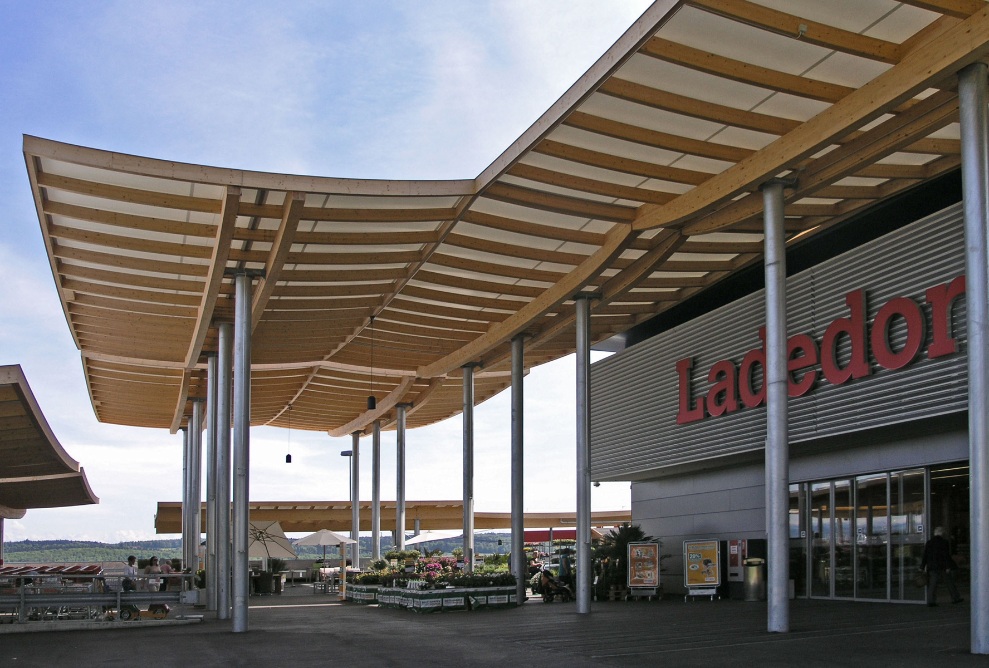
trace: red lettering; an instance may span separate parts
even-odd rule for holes
[[[919,356],[926,340],[926,322],[922,306],[912,298],[900,297],[892,298],[880,308],[871,324],[866,321],[866,294],[861,288],[845,295],[848,317],[838,317],[826,327],[819,345],[809,334],[796,334],[787,340],[788,397],[802,397],[813,391],[822,375],[833,385],[841,385],[852,379],[864,378],[872,373],[869,357],[870,349],[878,365],[884,369],[897,370],[907,366]],[[730,413],[742,408],[756,408],[765,404],[766,334],[763,326],[758,333],[762,345],[746,353],[737,368],[730,359],[721,360],[712,365],[707,374],[708,391],[694,398],[691,375],[694,360],[691,356],[676,363],[679,382],[679,407],[676,423],[685,424]],[[952,309],[965,292],[966,282],[963,274],[946,283],[929,288],[924,295],[931,312],[931,341],[926,354],[930,360],[956,353],[958,346],[952,327]],[[898,351],[890,340],[891,328],[902,320],[906,339]],[[849,359],[842,368],[838,351],[843,345],[849,349]]]
[[[690,377],[690,372],[693,366],[693,357],[688,357],[677,362],[676,366],[679,382],[679,409],[677,415],[677,424],[686,424],[701,420],[705,417],[704,397],[698,397],[697,404],[694,408],[690,407],[692,396]]]
[[[890,300],[880,309],[874,320],[870,336],[873,354],[880,365],[889,370],[900,369],[913,361],[919,353],[925,339],[925,320],[920,307],[911,299],[904,297],[898,297]],[[889,339],[889,330],[893,320],[898,317],[905,321],[907,332],[906,341],[899,352],[892,350]]]
[[[822,372],[827,380],[834,385],[840,385],[852,378],[856,379],[868,376],[872,371],[867,357],[865,307],[864,291],[860,289],[846,294],[846,302],[851,316],[834,320],[825,331],[822,339],[820,351]],[[837,357],[839,344],[842,337],[848,337],[851,345],[851,356],[846,368],[841,368]]]
[[[708,375],[708,382],[713,384],[708,392],[706,405],[709,415],[716,416],[738,410],[738,400],[736,392],[736,368],[730,360],[722,360],[713,365]]]
[[[957,352],[957,343],[951,332],[952,308],[954,301],[964,294],[966,290],[965,275],[957,277],[950,282],[933,287],[926,291],[926,301],[931,307],[932,339],[927,352],[927,358],[933,359],[949,355]]]
[[[788,397],[795,397],[803,396],[812,390],[818,380],[818,371],[813,368],[819,361],[816,343],[811,336],[804,334],[799,334],[790,338],[787,343],[788,351],[787,369],[788,373]],[[809,370],[798,379],[793,375],[805,369]]]
[[[766,391],[765,384],[765,373],[766,361],[764,349],[765,345],[765,328],[761,327],[759,331],[759,336],[763,343],[763,347],[749,351],[743,358],[739,368],[738,378],[739,382],[739,395],[744,405],[748,408],[754,408],[762,405],[765,400]],[[763,381],[761,386],[757,391],[753,386],[754,381],[753,372],[756,363],[762,368]]]

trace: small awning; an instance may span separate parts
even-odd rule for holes
[[[26,509],[95,504],[99,501],[90,488],[84,472],[78,463],[67,454],[54,435],[34,397],[20,365],[0,366],[0,518],[18,518],[23,516]]]

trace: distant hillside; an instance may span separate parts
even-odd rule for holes
[[[181,558],[181,539],[163,540],[133,541],[111,544],[97,542],[62,540],[5,542],[3,548],[5,563],[54,563],[77,562],[124,562],[130,554],[142,559],[155,555],[161,558]],[[480,554],[508,554],[511,548],[510,534],[506,533],[475,534],[475,553]],[[435,541],[419,546],[420,551],[431,550],[441,550],[443,554],[450,554],[453,549],[462,547],[462,538]],[[298,546],[297,551],[300,558],[323,556],[323,548],[314,546]],[[361,536],[360,543],[362,557],[370,558],[371,553],[371,537]],[[391,536],[383,532],[382,539],[382,554],[393,548]],[[339,556],[338,548],[328,547],[326,551],[327,558]]]
[[[178,538],[166,540],[134,541],[112,544],[98,542],[61,540],[4,542],[4,563],[42,563],[126,561],[127,557],[132,554],[142,559],[154,555],[164,558],[181,558],[181,542]]]

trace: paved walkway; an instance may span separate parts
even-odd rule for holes
[[[534,599],[517,609],[426,614],[339,603],[334,595],[315,595],[300,585],[279,596],[251,598],[248,633],[232,634],[230,622],[210,619],[195,625],[150,626],[141,621],[114,624],[114,629],[4,634],[0,638],[0,665],[7,667],[90,665],[113,666],[247,666],[314,665],[450,667],[481,666],[571,666],[714,666],[732,664],[748,666],[989,666],[989,658],[969,655],[969,612],[967,603],[929,608],[925,606],[799,600],[791,602],[791,633],[766,633],[766,603],[672,599],[659,602],[593,603],[591,615],[577,615],[573,603],[544,604]]]

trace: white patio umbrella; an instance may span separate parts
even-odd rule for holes
[[[308,545],[323,546],[323,558],[325,562],[326,550],[326,546],[338,546],[355,543],[356,541],[346,536],[327,529],[320,529],[320,530],[296,540],[294,545]]]
[[[296,559],[296,554],[292,545],[277,521],[250,521],[249,526],[248,556],[253,557],[260,557],[265,560],[265,568],[267,565],[267,560],[272,558],[289,559]]]
[[[463,531],[451,530],[433,530],[424,532],[410,538],[406,539],[405,544],[406,546],[439,540],[456,538],[463,535]]]

